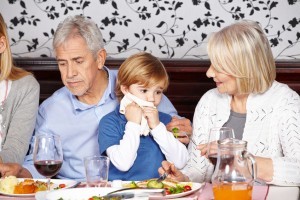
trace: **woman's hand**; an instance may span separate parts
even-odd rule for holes
[[[200,150],[200,155],[202,156],[206,156],[207,158],[208,144],[208,143],[204,144],[201,144],[197,145],[197,149]],[[209,145],[210,151],[209,149],[210,153],[211,154],[217,154],[218,152],[218,146],[216,141],[214,141],[210,143]]]
[[[167,161],[162,161],[162,167],[159,168],[158,171],[160,175],[164,174],[166,171],[168,174],[167,178],[169,178],[176,181],[184,182],[188,182],[189,180],[189,178],[180,171],[171,163]]]
[[[273,166],[273,162],[271,158],[267,158],[255,156],[255,161],[257,165],[257,178],[261,179],[267,182],[269,182],[273,180],[273,175],[274,171]],[[251,166],[250,162],[249,165],[250,166]]]
[[[16,163],[1,163],[0,166],[0,172],[2,177],[10,176],[15,176],[19,178],[32,178],[32,176],[28,170],[24,168],[20,165]]]

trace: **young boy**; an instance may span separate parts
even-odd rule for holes
[[[117,80],[116,94],[121,104],[112,112],[103,117],[99,124],[99,139],[100,153],[109,157],[111,161],[109,172],[109,180],[142,180],[159,177],[158,170],[163,160],[167,160],[179,168],[183,168],[188,160],[188,152],[185,146],[175,138],[172,133],[167,131],[165,125],[171,121],[171,116],[167,114],[159,112],[156,108],[160,102],[164,91],[167,89],[169,82],[167,73],[162,63],[155,57],[148,53],[143,52],[134,55],[125,60],[119,70]]]

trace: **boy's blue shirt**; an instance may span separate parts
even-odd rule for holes
[[[148,136],[141,136],[140,140],[140,144],[137,152],[137,156],[132,167],[128,171],[124,172],[119,170],[110,162],[109,175],[109,180],[136,180],[136,181],[159,177],[158,169],[161,165],[161,162],[166,159],[159,146],[155,141],[150,133]],[[100,154],[106,155],[106,149],[114,145],[119,145],[123,137],[125,128],[127,121],[124,115],[119,112],[119,105],[115,110],[102,118],[99,124],[99,135],[98,139],[100,151]],[[164,125],[168,124],[171,120],[171,116],[165,113],[159,112],[159,119]]]

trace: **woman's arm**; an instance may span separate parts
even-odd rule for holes
[[[300,100],[299,96],[296,92],[292,92],[287,94],[281,103],[280,108],[277,115],[279,120],[276,127],[279,132],[279,142],[280,140],[283,156],[284,157],[275,157],[271,158],[273,165],[271,169],[273,169],[273,174],[272,181],[269,183],[280,185],[300,185],[300,177],[299,173],[300,169],[300,110]],[[265,168],[269,167],[267,164]]]
[[[31,76],[27,76],[19,80],[17,80],[16,85],[12,85],[12,88],[10,92],[14,92],[13,96],[17,97],[17,99],[7,99],[8,101],[13,102],[13,106],[7,115],[12,115],[11,119],[7,127],[7,132],[5,141],[2,147],[2,151],[0,153],[0,157],[3,163],[10,162],[14,162],[22,164],[25,156],[28,150],[31,137],[32,136],[36,120],[37,113],[39,102],[39,85],[37,81]]]

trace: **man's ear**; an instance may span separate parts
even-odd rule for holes
[[[120,89],[125,96],[128,92],[128,87],[123,85],[120,85]]]
[[[0,39],[0,53],[3,53],[5,51],[6,47],[6,38],[3,36],[1,36]]]
[[[98,69],[102,69],[105,63],[106,57],[107,53],[106,55],[106,50],[104,49],[102,49],[98,51],[97,56]]]

